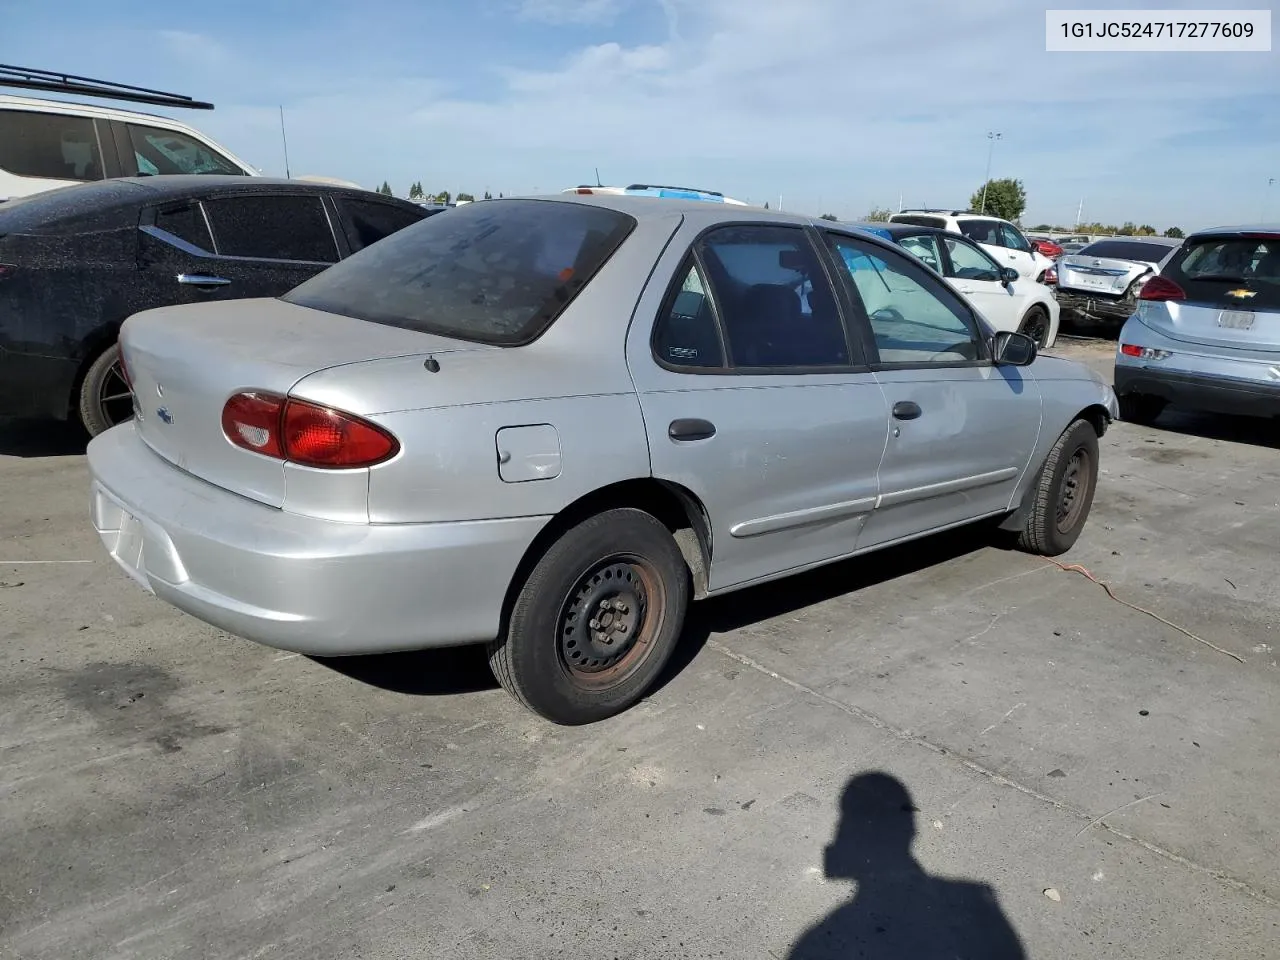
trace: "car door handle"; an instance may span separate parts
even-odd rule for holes
[[[203,287],[225,286],[232,282],[228,279],[209,275],[181,273],[175,278],[179,284]]]
[[[711,422],[704,419],[692,418],[676,419],[670,423],[668,433],[671,440],[678,441],[692,441],[712,438],[716,432],[716,427]]]
[[[892,409],[892,414],[894,418],[901,420],[912,420],[921,416],[922,412],[921,408],[917,403],[910,401],[900,401],[895,403]]]

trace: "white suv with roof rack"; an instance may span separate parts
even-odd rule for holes
[[[81,183],[124,177],[174,174],[261,175],[257,170],[196,129],[167,117],[74,102],[0,95],[0,202]],[[0,64],[0,86],[190,109],[212,110],[214,105],[179,94],[74,75]]]
[[[1035,251],[1023,233],[1011,222],[995,217],[966,210],[923,208],[903,210],[890,216],[889,222],[933,227],[961,234],[981,246],[1000,262],[1017,270],[1021,278],[1044,281],[1046,271],[1053,265],[1053,261]]]

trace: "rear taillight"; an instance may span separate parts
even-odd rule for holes
[[[1045,271],[1042,282],[1046,285],[1056,285],[1058,282],[1058,277],[1055,266],[1050,266]]]
[[[1146,360],[1163,360],[1173,355],[1170,351],[1155,348],[1143,347],[1130,344],[1120,344],[1120,351],[1123,355]]]
[[[397,454],[400,446],[393,436],[378,426],[351,414],[273,393],[250,391],[234,395],[225,403],[222,415],[222,431],[233,445],[270,457],[317,468],[351,468],[368,467],[389,459]]]
[[[1139,294],[1139,299],[1147,301],[1161,301],[1186,300],[1186,293],[1178,284],[1164,277],[1158,275],[1151,278],[1144,283]]]

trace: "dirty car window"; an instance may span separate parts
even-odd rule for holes
[[[497,345],[515,345],[531,341],[549,326],[636,226],[633,218],[610,209],[562,201],[500,200],[478,202],[448,211],[401,230],[305,282],[283,297],[288,302],[396,327]]]

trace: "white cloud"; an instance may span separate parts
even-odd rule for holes
[[[362,81],[343,74],[343,91],[285,101],[293,166],[374,184],[386,177],[398,188],[418,179],[450,189],[557,190],[588,177],[597,164],[607,180],[689,182],[759,201],[785,190],[789,206],[858,217],[873,205],[895,205],[900,191],[907,203],[964,203],[984,175],[988,130],[1002,131],[991,173],[1025,180],[1033,219],[1070,220],[1082,195],[1096,216],[1152,222],[1245,219],[1258,201],[1244,182],[1263,169],[1276,134],[1275,110],[1259,110],[1256,141],[1225,152],[1204,149],[1222,125],[1222,105],[1246,95],[1274,97],[1274,57],[1264,55],[1150,54],[1049,54],[1044,51],[1044,11],[1021,0],[984,0],[982,6],[935,0],[868,6],[840,0],[792,0],[776,6],[725,0],[648,0],[665,18],[665,37],[618,38],[584,47],[541,69],[498,68],[499,90],[483,97],[434,80]],[[240,141],[261,142],[267,155],[278,153],[278,117],[220,107],[218,121],[234,150]],[[607,3],[540,2],[541,11],[602,16]]]

